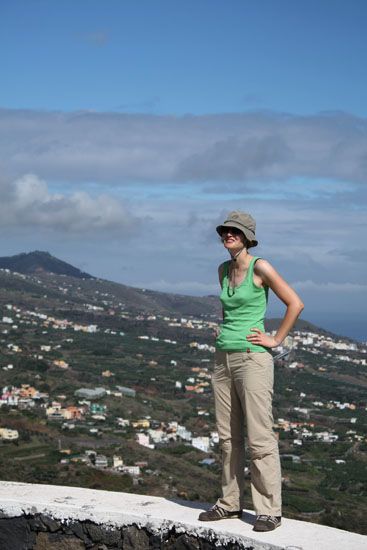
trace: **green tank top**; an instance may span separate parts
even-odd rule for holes
[[[223,307],[224,317],[219,334],[216,340],[216,348],[225,351],[247,351],[266,352],[267,348],[252,343],[246,340],[246,336],[251,334],[251,328],[256,327],[264,332],[264,320],[268,297],[268,287],[257,287],[253,281],[253,276],[254,266],[259,257],[254,257],[251,261],[246,274],[245,278],[242,283],[233,289],[229,287],[228,272],[230,261],[224,264],[222,287],[220,298]]]

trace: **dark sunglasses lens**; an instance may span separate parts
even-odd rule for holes
[[[233,235],[238,235],[242,233],[240,229],[233,227],[223,228],[220,234],[221,236],[224,234],[230,233]]]

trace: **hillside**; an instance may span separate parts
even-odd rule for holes
[[[161,292],[133,287],[118,283],[96,278],[63,261],[56,258],[47,252],[34,251],[13,256],[0,258],[0,268],[27,275],[37,275],[36,279],[31,277],[20,281],[16,278],[2,277],[0,272],[0,293],[2,288],[28,292],[32,289],[40,290],[37,281],[41,280],[50,293],[50,296],[64,300],[64,290],[60,291],[60,285],[69,284],[69,296],[78,303],[82,300],[95,300],[97,295],[106,294],[117,300],[122,301],[127,310],[143,313],[153,313],[174,316],[192,316],[216,320],[221,318],[221,307],[218,296],[209,296],[199,297]],[[333,335],[333,334],[302,319],[298,319],[294,329]],[[276,329],[280,321],[279,319],[266,319],[266,330],[270,331]]]
[[[41,251],[36,251],[28,253],[22,253],[17,255],[6,257],[0,257],[0,268],[4,269],[8,269],[12,271],[25,274],[48,273],[71,276],[77,278],[91,278],[91,275],[83,272],[69,264],[52,256],[50,253]]]

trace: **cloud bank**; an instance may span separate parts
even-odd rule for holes
[[[71,113],[23,111],[1,109],[0,114],[0,164],[9,176],[16,177],[29,172],[36,173],[42,178],[80,182],[91,181],[107,183],[142,182],[229,182],[283,181],[295,177],[321,178],[365,184],[367,177],[367,120],[342,113],[331,113],[305,117],[267,112],[174,117],[156,115],[82,112]]]

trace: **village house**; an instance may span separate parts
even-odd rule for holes
[[[69,368],[69,364],[66,362],[62,360],[54,360],[53,363],[53,365],[58,367],[62,369],[67,369]]]
[[[97,468],[104,469],[108,467],[108,460],[106,456],[104,455],[98,455],[98,453],[95,457],[95,467]]]
[[[150,438],[148,434],[142,433],[137,433],[136,436],[136,440],[138,444],[148,448],[153,449],[155,448],[155,445],[150,443]]]
[[[192,438],[191,445],[195,448],[204,452],[209,452],[210,446],[210,441],[208,436],[198,436],[200,437],[196,437]]]
[[[0,426],[0,440],[7,441],[14,441],[18,440],[19,436],[19,434],[17,430],[10,429],[6,428],[1,428]]]

